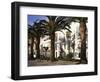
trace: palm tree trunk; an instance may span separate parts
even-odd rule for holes
[[[86,52],[86,23],[82,21],[80,23],[80,31],[81,43],[81,52],[80,53],[81,63],[87,63]]]
[[[75,40],[72,46],[73,50],[73,57],[75,53]]]
[[[87,63],[86,52],[86,41],[85,40],[81,42],[81,53],[80,57],[81,59],[81,63]]]
[[[33,51],[34,41],[34,37],[32,37],[31,48],[31,59],[33,59]]]
[[[36,47],[37,51],[37,59],[41,58],[40,57],[40,37],[38,35],[37,39],[37,43]]]
[[[55,59],[55,32],[53,32],[50,37],[51,37],[51,61],[54,61]]]

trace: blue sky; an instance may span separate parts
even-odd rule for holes
[[[45,20],[43,19],[47,20],[47,17],[42,15],[28,15],[28,23],[29,25],[33,25],[36,20]]]

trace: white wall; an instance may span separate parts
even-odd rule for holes
[[[11,66],[11,36],[10,35],[11,35],[11,2],[13,2],[13,0],[2,0],[0,1],[0,82],[13,82],[13,80],[10,79],[10,72],[11,72],[11,67],[10,67]],[[41,3],[72,4],[72,5],[88,5],[88,6],[98,6],[98,10],[100,10],[100,0],[20,0],[20,1],[28,1],[28,2],[41,2]],[[62,82],[63,81],[63,82],[66,82],[67,81],[67,82],[73,82],[74,81],[74,82],[80,82],[81,81],[81,82],[87,82],[88,81],[88,82],[91,82],[92,81],[94,82],[95,81],[95,82],[99,82],[100,75],[97,76],[82,76],[82,77],[65,77],[65,78],[53,78],[53,79],[39,79],[39,80],[34,80],[34,82],[40,82],[43,81],[43,82],[46,82],[48,81],[51,82],[51,81],[56,81],[56,82],[59,81],[60,82],[61,81]],[[33,82],[33,80],[26,80],[26,82],[29,82],[30,81],[30,82]],[[98,52],[98,58],[100,58],[100,55],[99,54],[100,54],[100,51]],[[98,38],[98,42],[100,42],[100,38]],[[100,48],[100,44],[98,44],[99,46],[98,47]],[[99,64],[99,68],[98,69],[100,68],[100,64]],[[100,35],[100,31],[98,35]],[[98,20],[99,23],[100,19]],[[100,11],[99,11],[99,14],[100,14]],[[100,16],[97,17],[100,18]],[[98,27],[100,26],[100,23]],[[100,30],[100,28],[97,29]],[[100,60],[98,62],[100,62]],[[18,0],[15,0],[18,1]],[[100,71],[99,71],[100,74]],[[22,81],[21,82],[22,82]]]

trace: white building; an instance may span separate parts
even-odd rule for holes
[[[60,31],[56,31],[55,34],[55,58],[57,58],[62,54],[60,54],[62,50],[65,54],[66,56],[68,53],[68,45],[67,40],[68,42],[66,35],[67,30],[62,30]]]
[[[45,36],[40,38],[40,53],[41,55],[46,57],[50,57],[51,51],[51,43],[50,36],[46,35]]]
[[[71,36],[75,35],[75,40],[74,38],[75,45],[75,49],[73,57],[73,59],[80,59],[79,56],[81,44],[80,39],[79,33],[79,29],[80,23],[76,22],[72,22],[71,25],[71,29],[72,31]]]

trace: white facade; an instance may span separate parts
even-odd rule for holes
[[[67,30],[62,30],[60,31],[56,31],[55,33],[56,37],[55,35],[56,39],[55,44],[55,58],[58,58],[60,55],[61,49],[62,47],[62,50],[66,53],[64,54],[68,54],[68,48],[67,50],[68,46],[65,44],[67,44],[66,31]],[[65,40],[65,42],[63,41],[61,40]]]
[[[75,49],[73,57],[73,59],[80,59],[79,56],[81,44],[80,39],[79,32],[79,28],[80,24],[77,22],[73,22],[72,21],[71,26],[72,31],[71,36],[75,35],[75,40],[74,38],[75,44]]]

